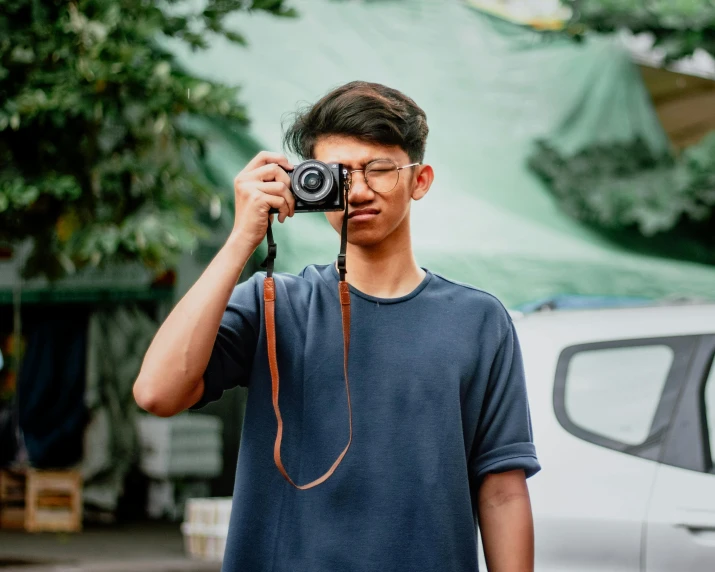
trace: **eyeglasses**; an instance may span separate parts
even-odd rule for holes
[[[363,169],[358,169],[347,172],[347,177],[348,189],[352,188],[353,173],[362,172],[367,186],[373,191],[380,194],[389,193],[397,186],[401,170],[419,165],[419,162],[401,166],[388,159],[378,159],[368,163]]]

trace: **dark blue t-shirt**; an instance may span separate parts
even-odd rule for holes
[[[495,297],[428,272],[420,285],[411,294],[395,299],[378,299],[351,288],[352,314],[349,376],[353,413],[353,442],[341,465],[325,483],[306,491],[295,490],[279,473],[272,457],[277,426],[272,405],[263,309],[263,273],[236,287],[226,310],[204,378],[205,394],[195,408],[220,397],[224,390],[239,385],[249,387],[223,571],[228,572],[472,572],[477,570],[476,510],[478,485],[486,473],[523,469],[529,477],[539,470],[532,437],[521,355],[510,316]],[[306,267],[299,276],[276,274],[276,332],[280,385],[280,406],[284,424],[282,459],[290,477],[301,485],[322,476],[345,447],[348,437],[348,418],[343,366],[343,346],[337,270],[330,265]]]

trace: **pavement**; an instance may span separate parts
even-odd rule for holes
[[[22,531],[0,530],[0,572],[220,572],[220,563],[191,560],[185,554],[183,540],[178,523],[153,522],[143,522],[130,524],[91,526],[79,533],[27,533]]]

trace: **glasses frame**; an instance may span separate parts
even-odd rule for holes
[[[392,159],[376,159],[369,162],[361,169],[349,170],[345,169],[344,173],[346,177],[348,193],[352,187],[353,173],[359,172],[363,172],[363,176],[366,186],[372,191],[378,194],[387,194],[393,191],[399,183],[400,175],[401,170],[420,165],[421,163],[417,162],[402,166],[398,166]],[[398,174],[397,179],[393,187],[388,191],[378,191],[371,187],[365,174],[369,169],[371,165],[379,162],[389,162],[393,164]]]

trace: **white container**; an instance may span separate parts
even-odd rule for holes
[[[179,415],[171,418],[159,418],[147,415],[140,415],[137,419],[137,430],[140,449],[140,467],[143,473],[155,479],[188,478],[212,478],[218,476],[222,469],[222,420],[215,416],[191,413]]]
[[[185,519],[181,527],[186,553],[190,558],[199,560],[219,562],[223,560],[233,499],[229,497],[222,498],[204,498],[190,499],[186,502],[185,511]]]

